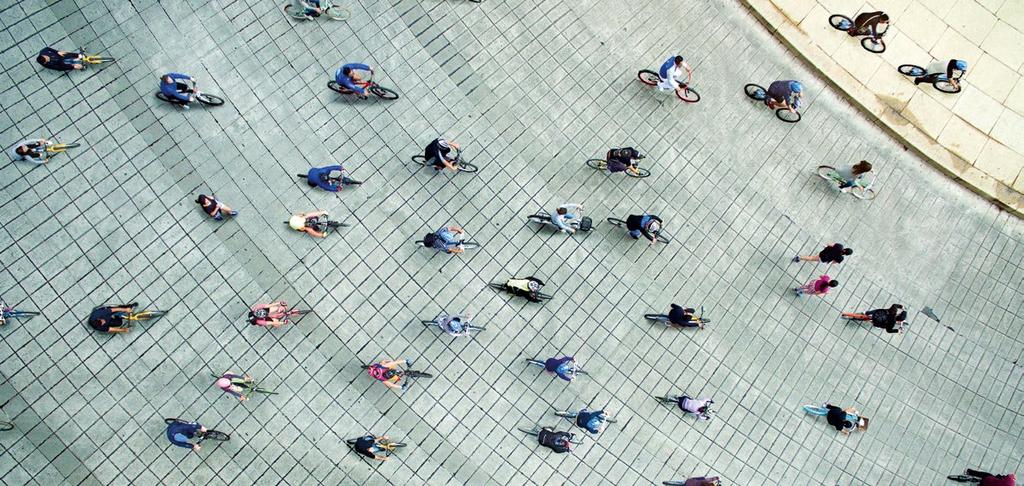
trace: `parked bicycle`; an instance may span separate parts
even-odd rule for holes
[[[293,1],[283,6],[283,10],[286,15],[297,20],[310,20],[321,16],[333,21],[341,21],[348,20],[351,16],[351,11],[347,8],[339,5],[335,5],[331,0],[319,0],[320,13],[308,11],[300,5],[298,1]]]
[[[747,96],[752,99],[757,101],[764,102],[768,97],[766,89],[759,85],[751,83],[745,85],[744,90]],[[801,114],[795,110],[791,111],[787,108],[778,108],[775,111],[777,117],[781,120],[788,123],[795,123],[801,120]]]
[[[704,313],[704,308],[701,306],[699,315],[689,315],[689,320],[688,324],[679,325],[672,323],[668,315],[666,314],[644,314],[645,319],[662,323],[667,327],[698,327],[699,329],[703,329],[705,324],[711,323],[711,320],[703,317]]]
[[[396,452],[397,449],[406,447],[406,443],[392,441],[387,435],[378,437],[371,435],[367,435],[357,438],[347,439],[346,442],[352,450],[357,452],[365,456],[372,454],[374,459],[385,460]],[[360,451],[360,447],[366,449],[366,453]],[[383,456],[378,456],[376,452],[383,452]]]
[[[450,148],[454,153],[455,166],[456,166],[459,172],[474,173],[478,171],[478,167],[463,158],[461,150],[454,147],[454,146]],[[416,164],[426,167],[433,167],[436,171],[440,171],[440,169],[433,165],[433,159],[428,160],[423,154],[413,155],[411,159]]]
[[[668,243],[672,240],[665,234],[663,228],[654,234],[656,240],[662,243]],[[626,221],[622,219],[608,217],[606,221],[614,226],[619,227],[626,228]]]
[[[635,163],[635,171],[630,170],[623,171],[627,176],[635,178],[645,178],[650,176],[651,172],[647,169],[639,167],[638,162]],[[606,172],[608,169],[608,161],[605,159],[590,159],[586,161],[586,165],[601,172]]]
[[[194,94],[194,99],[204,105],[211,106],[219,106],[224,104],[225,100],[218,96],[199,91],[197,87],[197,83],[193,80],[179,80],[178,82],[189,86],[190,93]],[[176,98],[169,97],[162,92],[158,91],[155,96],[161,100],[175,105],[188,106],[188,102],[180,100]]]
[[[875,181],[875,176],[872,171],[869,176],[857,179],[853,186],[848,187],[848,192],[855,197],[865,200],[875,199],[876,193],[872,187]],[[823,165],[818,167],[817,173],[822,178],[829,182],[834,189],[841,190],[843,186],[847,181],[834,166]]]
[[[863,37],[860,41],[861,46],[866,50],[873,53],[883,53],[886,47],[882,37],[888,29],[888,22],[878,24],[885,26],[874,33],[869,29],[865,32],[853,33],[849,35]],[[845,15],[838,14],[834,14],[829,17],[829,24],[834,28],[838,30],[850,33],[854,26],[854,21]]]
[[[950,80],[945,73],[939,72],[929,74],[925,68],[911,64],[903,64],[898,67],[898,71],[905,76],[917,78],[924,78],[920,82],[932,84],[935,89],[945,93],[953,94],[959,93],[962,89],[958,79]]]
[[[18,310],[8,304],[2,299],[0,299],[0,325],[6,324],[6,320],[12,318],[28,320],[36,316],[40,315],[40,312],[34,311],[26,311]]]
[[[684,82],[678,82],[682,90],[676,90],[676,94],[679,99],[688,103],[696,103],[701,99],[700,95],[694,89]],[[660,83],[661,79],[658,73],[654,71],[645,69],[638,72],[638,79],[644,84],[650,86],[656,86]]]
[[[200,431],[196,431],[195,434],[197,440],[196,445],[206,440],[210,440],[220,442],[222,442],[230,440],[230,434],[215,430],[209,429],[204,432]],[[165,418],[165,425],[178,424],[194,424],[197,422],[183,420],[179,418]]]
[[[372,79],[372,74],[366,79],[355,82],[355,83],[381,99],[388,100],[395,100],[399,98],[398,93],[390,89],[382,87]],[[348,96],[356,95],[356,93],[340,85],[337,81],[332,80],[328,82],[328,87],[332,90],[340,94]]]
[[[593,223],[592,219],[582,215],[582,210],[579,210],[579,218],[568,219],[565,221],[579,232],[587,232],[597,227]],[[551,214],[539,209],[536,213],[527,216],[527,221],[532,222],[539,223],[545,226],[549,226],[557,231],[562,231],[551,219]]]

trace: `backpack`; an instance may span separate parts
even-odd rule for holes
[[[592,229],[593,227],[592,219],[588,217],[584,216],[580,220],[579,230],[584,232]]]

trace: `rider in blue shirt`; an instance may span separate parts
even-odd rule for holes
[[[771,109],[782,108],[786,108],[793,112],[800,107],[800,100],[802,96],[802,84],[796,81],[790,80],[782,80],[774,82],[769,86],[765,100],[765,104]]]
[[[545,361],[545,370],[549,372],[557,374],[560,379],[571,382],[576,376],[575,357],[566,356],[561,358],[550,358]]]
[[[359,63],[349,63],[340,67],[336,72],[335,77],[335,81],[344,88],[364,98],[366,97],[366,92],[365,88],[356,84],[356,83],[362,80],[354,70],[369,71],[372,76],[373,71],[368,65]]]
[[[170,442],[175,445],[180,447],[187,448],[198,451],[201,448],[199,444],[192,444],[187,440],[193,438],[197,432],[207,432],[206,428],[197,423],[183,423],[175,422],[168,425],[166,435]]]
[[[337,192],[342,189],[343,184],[349,184],[352,180],[345,173],[344,168],[340,165],[333,165],[320,168],[310,168],[307,174],[307,182],[309,186],[317,187],[332,192]],[[333,172],[340,172],[340,179],[330,177]]]
[[[593,434],[597,434],[601,432],[605,426],[608,415],[604,410],[600,410],[590,411],[585,408],[577,412],[576,421],[576,425],[584,429]]]
[[[182,103],[188,103],[194,99],[194,95],[192,87],[185,83],[178,81],[188,81],[195,82],[194,78],[185,74],[171,72],[161,77],[161,82],[160,89],[163,94],[172,100],[176,100]]]
[[[659,70],[659,75],[660,79],[659,88],[667,90],[679,90],[681,87],[678,82],[678,78],[682,75],[682,71],[685,69],[687,76],[687,85],[692,81],[692,70],[681,55],[677,55],[669,58],[663,63]]]
[[[423,242],[424,247],[432,248],[449,253],[461,253],[465,250],[462,246],[462,241],[458,235],[464,234],[464,230],[458,226],[442,227],[435,232],[425,235]]]

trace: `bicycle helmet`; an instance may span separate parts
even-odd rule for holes
[[[260,308],[252,311],[251,312],[252,317],[259,319],[261,319],[265,318],[269,316],[269,309],[264,308]]]
[[[443,138],[438,138],[437,141],[439,147],[443,149],[447,149],[451,147],[450,146],[448,142]]]
[[[528,282],[528,289],[531,291],[539,291],[540,288],[540,284],[539,284],[535,281],[532,280]]]
[[[658,233],[660,230],[660,224],[656,221],[652,221],[648,224],[647,229],[652,233]]]
[[[292,215],[289,220],[289,225],[293,230],[300,231],[304,230],[306,226],[306,218],[301,215]]]
[[[591,432],[596,433],[599,431],[603,421],[601,413],[590,418],[586,423],[586,429]]]
[[[802,84],[796,81],[791,81],[789,84],[789,89],[795,93],[802,93]]]
[[[960,60],[956,60],[954,64],[956,69],[959,70],[964,71],[967,69],[967,65],[966,61]]]
[[[460,318],[456,317],[449,320],[447,326],[450,332],[457,333],[463,332],[465,328]]]
[[[227,378],[219,378],[216,382],[216,386],[222,389],[222,390],[226,390],[230,388],[231,386],[231,380]]]

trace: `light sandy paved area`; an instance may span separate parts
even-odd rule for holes
[[[4,144],[36,134],[87,145],[42,167],[11,163],[0,166],[0,292],[8,302],[44,315],[0,328],[0,405],[18,428],[0,435],[0,477],[5,484],[645,484],[712,472],[731,484],[938,484],[967,465],[1020,473],[1024,431],[1022,226],[905,152],[807,73],[736,4],[728,1],[664,2],[389,1],[356,3],[350,22],[292,24],[274,2],[7,1],[0,10]],[[595,220],[649,210],[663,217],[674,242],[651,249],[606,224],[573,239],[524,222],[526,214],[567,201],[584,202]],[[554,456],[515,429],[536,424],[562,424],[552,411],[586,405],[614,410],[620,421],[570,455]],[[742,96],[743,83],[803,79],[809,95],[802,123],[788,126]],[[680,50],[695,67],[702,102],[691,106],[639,84],[636,74]],[[93,305],[132,300],[172,311],[165,319],[120,336],[97,335],[82,322]],[[403,97],[395,102],[343,100],[324,86],[342,61],[366,61]],[[846,164],[865,157],[876,163],[880,197],[867,203],[833,192],[813,171],[820,164]],[[195,74],[207,90],[227,96],[227,106],[183,111],[155,99],[157,75],[172,70]],[[418,169],[407,160],[438,133],[460,141],[481,172],[451,176]],[[119,59],[114,66],[66,75],[42,70],[31,59],[43,45],[107,52]],[[398,395],[371,381],[359,365],[402,355],[436,375]],[[654,176],[641,180],[606,176],[584,166],[583,161],[624,143],[640,147]],[[166,442],[162,417],[190,417],[235,435],[194,454]],[[869,432],[844,437],[801,411],[801,404],[826,401],[857,407],[873,420]],[[898,300],[911,309],[909,334],[889,335],[840,320],[839,312],[885,306]],[[315,310],[294,326],[270,331],[245,324],[246,306],[278,298]],[[249,371],[281,394],[240,404],[211,387],[210,372]],[[424,233],[449,222],[461,225],[484,247],[461,256],[440,255],[413,245]],[[290,231],[282,223],[290,213],[323,207],[355,226],[320,241]],[[700,333],[666,330],[641,319],[673,302],[704,307],[713,324]],[[333,162],[343,162],[364,185],[332,195],[307,188],[293,174]],[[348,451],[343,440],[370,431],[411,443],[388,463],[372,466]],[[472,340],[441,337],[418,322],[442,312],[472,311],[488,330]],[[486,284],[514,274],[540,276],[555,298],[541,307],[494,292]],[[651,396],[683,391],[714,397],[719,414],[710,422],[696,422]],[[568,385],[525,366],[523,358],[577,355],[590,375]],[[837,268],[789,262],[834,240],[857,252]],[[242,213],[233,221],[214,223],[193,203],[197,192],[213,192]],[[827,271],[842,285],[826,298],[796,297],[787,290]],[[942,325],[919,313],[924,305],[934,307]]]

